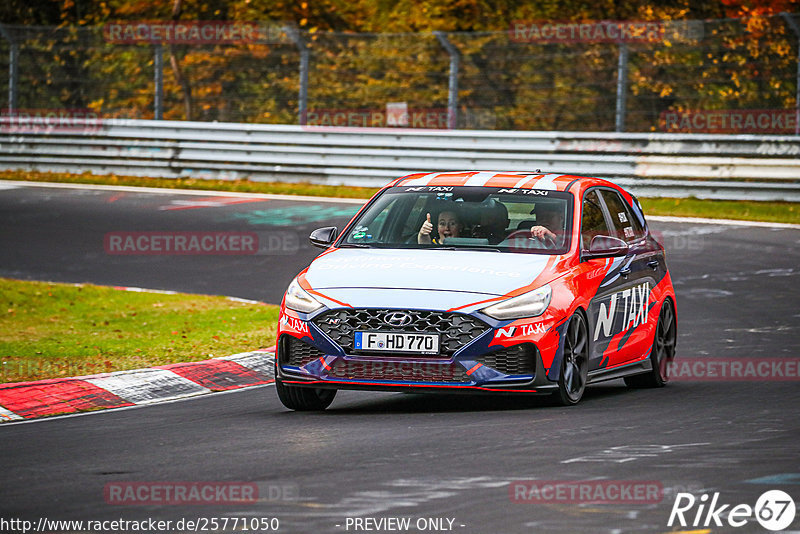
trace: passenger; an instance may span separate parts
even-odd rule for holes
[[[427,215],[426,221],[422,224],[418,234],[418,244],[441,244],[443,238],[448,237],[459,237],[461,231],[464,227],[455,211],[448,210],[439,213],[437,221],[438,238],[431,238],[431,233],[433,229],[430,212]]]

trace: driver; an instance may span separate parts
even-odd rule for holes
[[[437,221],[438,238],[431,239],[431,233],[433,229],[430,213],[427,213],[426,221],[422,224],[417,237],[418,244],[440,244],[445,237],[459,237],[461,231],[463,226],[457,213],[451,210],[447,210],[439,213]]]
[[[546,244],[554,246],[560,246],[563,240],[565,230],[564,225],[564,216],[563,209],[556,205],[548,204],[542,204],[536,206],[535,212],[537,225],[531,227],[530,231],[531,237],[539,240]]]

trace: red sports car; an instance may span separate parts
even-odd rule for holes
[[[325,410],[339,388],[437,393],[550,394],[566,406],[578,403],[588,384],[622,377],[629,386],[663,387],[676,345],[676,300],[662,245],[651,234],[638,200],[617,185],[602,179],[537,172],[468,172],[417,173],[395,180],[377,193],[339,233],[334,226],[313,231],[310,241],[326,250],[292,281],[282,301],[276,359],[276,391],[286,407],[297,410]]]

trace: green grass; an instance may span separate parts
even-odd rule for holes
[[[21,281],[0,278],[0,356],[2,368],[0,382],[12,382],[92,374],[207,359],[273,346],[275,341],[278,313],[278,306],[239,303],[223,297],[180,294],[174,295],[120,291],[108,287]]]
[[[255,182],[244,180],[229,181],[219,180],[177,179],[119,176],[114,175],[104,176],[89,174],[44,173],[23,171],[0,171],[0,179],[114,185],[159,187],[221,191],[261,193],[369,199],[379,188],[319,185],[307,183]],[[656,215],[730,219],[800,224],[800,203],[779,202],[703,200],[693,198],[639,198],[647,215]]]
[[[694,198],[639,198],[646,215],[659,215],[693,217],[717,218],[756,221],[762,221],[799,224],[800,220],[800,204],[787,202],[730,201],[722,200],[702,200]]]

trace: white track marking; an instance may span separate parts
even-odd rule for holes
[[[706,224],[731,225],[743,226],[773,228],[800,229],[800,224],[781,223],[773,222],[749,221],[740,220],[685,217],[661,216],[646,216],[647,221],[668,222]]]

